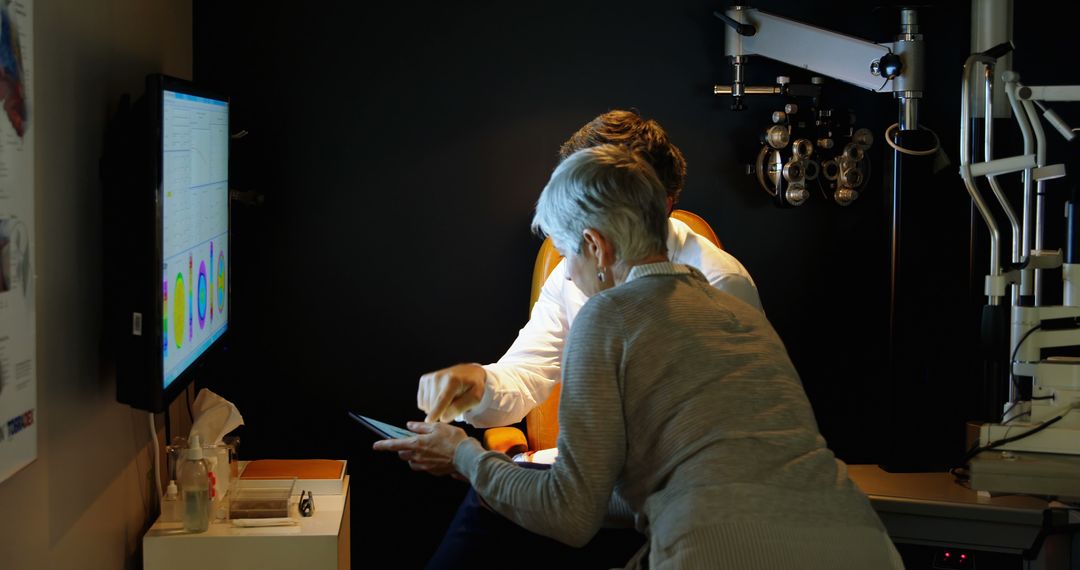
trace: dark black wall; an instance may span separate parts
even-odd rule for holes
[[[396,423],[419,418],[414,391],[420,374],[459,361],[497,360],[525,320],[532,262],[539,240],[529,232],[532,206],[556,161],[557,146],[584,122],[612,108],[633,108],[661,123],[687,156],[690,176],[681,206],[704,216],[757,281],[767,314],[788,346],[832,450],[849,463],[945,464],[962,449],[962,423],[976,414],[973,394],[980,391],[972,349],[986,252],[976,252],[974,282],[969,271],[970,207],[956,171],[960,69],[969,48],[969,4],[943,2],[920,15],[928,46],[928,80],[921,122],[937,132],[953,164],[907,190],[905,281],[898,293],[905,317],[894,354],[905,366],[889,366],[890,161],[883,135],[898,113],[893,98],[830,81],[827,97],[875,133],[874,171],[866,193],[850,207],[840,208],[816,194],[800,209],[778,210],[743,169],[758,150],[757,135],[783,101],[751,98],[747,112],[730,112],[727,99],[712,96],[712,84],[732,80],[723,49],[724,27],[710,15],[724,3],[700,0],[661,2],[608,0],[592,2],[336,3],[277,10],[257,2],[196,2],[196,79],[233,96],[233,130],[251,133],[233,144],[232,187],[264,196],[262,206],[234,206],[232,370],[210,383],[244,413],[242,455],[250,457],[349,457],[354,480],[354,558],[362,559],[386,529],[415,537],[415,548],[400,553],[402,568],[418,565],[429,555],[466,487],[458,482],[414,474],[394,458],[370,453],[371,436],[346,420],[347,408]],[[890,41],[897,30],[897,10],[854,2],[808,3],[779,0],[754,3],[759,8],[878,42]],[[1029,50],[1015,62],[1047,73],[1025,78],[1031,84],[1067,82],[1039,59],[1049,48],[1018,13],[1017,44]],[[750,84],[769,84],[780,73],[807,83],[808,73],[773,62],[754,60],[747,73]]]

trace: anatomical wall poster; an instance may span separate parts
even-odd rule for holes
[[[0,483],[37,458],[37,434],[36,413],[37,396],[35,350],[34,254],[34,124],[32,58],[32,0],[0,0],[0,142]]]

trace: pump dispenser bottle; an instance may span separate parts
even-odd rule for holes
[[[186,531],[196,533],[204,532],[208,529],[210,510],[208,467],[203,457],[203,452],[199,435],[194,435],[191,439],[186,459],[181,465],[180,474],[180,484],[183,496],[183,526]]]

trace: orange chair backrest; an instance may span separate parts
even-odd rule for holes
[[[671,217],[683,222],[688,225],[690,229],[699,235],[706,238],[710,241],[718,248],[723,250],[724,248],[722,243],[707,221],[692,212],[677,209],[672,211]]]
[[[558,431],[558,410],[562,384],[557,384],[548,399],[529,412],[526,417],[526,437],[530,451],[556,447]],[[552,271],[562,259],[550,238],[545,238],[535,260],[529,307],[530,311],[538,298],[543,285]],[[723,249],[722,244],[708,222],[691,212],[684,210],[673,210],[671,217],[686,223],[694,232],[708,239],[718,247]]]

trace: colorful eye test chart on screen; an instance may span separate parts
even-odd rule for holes
[[[228,171],[228,107],[225,102],[166,90],[163,97],[162,158],[162,258],[163,326],[162,348],[164,386],[168,386],[218,338],[225,332],[228,318],[228,232],[229,210]]]

